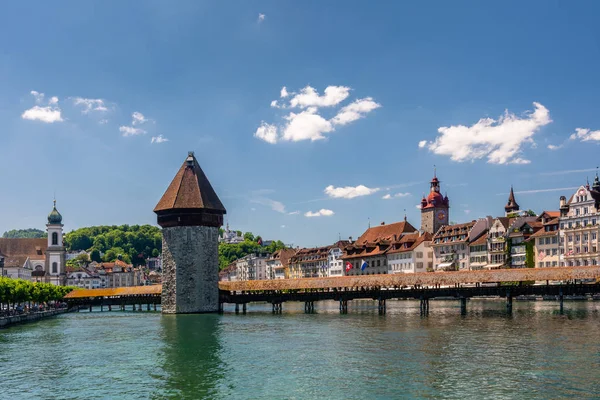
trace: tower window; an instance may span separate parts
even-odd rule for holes
[[[54,262],[52,264],[52,273],[57,273],[57,264],[58,263]]]
[[[57,232],[53,232],[52,235],[52,245],[58,245],[58,236]]]

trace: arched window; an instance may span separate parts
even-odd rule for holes
[[[57,232],[53,232],[52,235],[52,245],[58,245],[58,236]]]
[[[52,264],[52,273],[57,273],[57,264],[58,263],[54,262]]]

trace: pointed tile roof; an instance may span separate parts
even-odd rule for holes
[[[511,188],[507,204],[505,207],[506,212],[516,211],[519,210],[519,206],[517,202],[516,201],[512,185],[511,184]]]
[[[227,212],[198,163],[193,152],[190,152],[183,164],[155,208],[154,212],[166,211],[176,209],[209,209],[225,213]]]

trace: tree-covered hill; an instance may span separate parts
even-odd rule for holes
[[[123,261],[137,265],[143,265],[148,257],[156,256],[161,253],[162,239],[160,228],[149,225],[121,225],[119,226],[97,226],[82,228],[70,232],[65,235],[65,244],[68,251],[76,251],[83,250],[91,252],[90,257],[93,261],[113,261],[120,257]],[[100,253],[104,254],[100,260]]]
[[[251,232],[247,232],[244,236],[244,241],[237,244],[232,244],[220,243],[219,248],[219,268],[222,270],[234,261],[251,253],[272,253],[277,250],[285,248],[284,243],[279,240],[273,242],[267,246],[263,246],[258,243],[262,243],[262,239],[258,235],[255,239]]]
[[[4,238],[47,238],[47,233],[41,230],[33,228],[28,229],[15,229],[8,231],[4,232],[2,236]]]

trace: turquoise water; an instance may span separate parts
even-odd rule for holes
[[[0,331],[0,399],[11,399],[306,399],[480,398],[507,399],[600,398],[600,302],[565,302],[565,315],[559,315],[557,302],[516,302],[511,317],[504,312],[504,302],[475,300],[469,302],[467,315],[461,316],[458,302],[432,301],[428,317],[419,316],[419,302],[399,301],[388,302],[388,315],[378,316],[376,301],[350,301],[348,315],[339,315],[336,303],[316,303],[317,314],[304,315],[302,303],[284,304],[283,315],[271,315],[269,305],[249,305],[248,315],[235,315],[227,308],[225,315],[198,315],[164,316],[151,312],[79,312]]]

